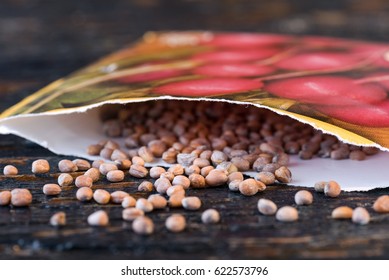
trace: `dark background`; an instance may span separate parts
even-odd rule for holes
[[[0,190],[18,186],[30,188],[34,195],[34,204],[28,209],[16,209],[0,206],[0,258],[41,258],[48,259],[71,258],[91,259],[98,258],[166,258],[170,259],[211,258],[227,259],[242,258],[389,258],[388,216],[371,213],[371,206],[378,195],[388,193],[388,189],[375,190],[367,193],[343,193],[339,199],[332,200],[314,193],[315,206],[302,208],[300,222],[289,224],[276,223],[273,218],[258,215],[256,208],[258,197],[246,198],[218,189],[207,191],[204,200],[205,207],[216,206],[222,213],[222,223],[209,229],[199,222],[198,213],[186,213],[189,226],[183,234],[172,235],[163,228],[163,221],[170,212],[164,211],[152,214],[158,233],[150,237],[134,236],[128,225],[120,220],[120,207],[107,206],[111,219],[110,227],[103,229],[92,229],[86,225],[86,215],[99,208],[92,204],[84,205],[74,200],[74,189],[66,189],[60,198],[49,199],[43,196],[41,190],[43,183],[51,182],[56,175],[39,177],[30,176],[29,166],[34,159],[41,157],[48,158],[54,167],[61,158],[36,145],[15,136],[0,136],[0,169],[9,162],[17,165],[23,175],[17,179],[8,179],[0,174]],[[52,81],[70,73],[102,56],[126,46],[148,31],[167,30],[216,30],[270,32],[294,34],[310,34],[382,41],[389,41],[389,2],[384,0],[360,0],[294,1],[278,0],[266,1],[232,0],[220,1],[198,0],[137,0],[133,1],[117,0],[106,1],[98,0],[51,1],[47,0],[0,0],[0,112]],[[367,207],[373,217],[372,223],[364,228],[347,221],[334,221],[329,218],[332,208],[344,205]],[[296,188],[277,186],[266,192],[263,197],[270,198],[281,205],[292,204]],[[59,210],[65,210],[69,216],[69,224],[64,230],[54,231],[47,223],[51,214]],[[116,185],[111,191],[124,185]]]

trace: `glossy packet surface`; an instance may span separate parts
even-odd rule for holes
[[[175,99],[228,102],[263,107],[311,125],[317,129],[336,136],[344,142],[380,148],[383,152],[364,161],[358,162],[347,160],[336,161],[317,158],[305,162],[292,156],[292,171],[295,185],[313,186],[314,181],[337,179],[346,190],[367,190],[377,187],[388,187],[389,179],[384,168],[389,162],[388,150],[389,146],[389,44],[347,40],[338,38],[314,37],[298,37],[275,34],[223,33],[198,32],[168,32],[164,33],[148,33],[135,45],[111,55],[87,67],[51,84],[0,114],[0,133],[15,133],[61,154],[89,157],[85,151],[87,146],[103,138],[100,117],[100,109],[105,104],[122,104],[162,99]]]

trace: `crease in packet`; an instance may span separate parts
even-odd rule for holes
[[[104,104],[123,104],[163,99],[227,102],[237,104],[252,105],[269,109],[279,114],[288,116],[338,138],[344,142],[357,145],[377,147],[383,151],[389,151],[389,44],[334,38],[309,36],[301,37],[277,34],[190,32],[145,33],[142,40],[129,47],[104,58],[89,66],[51,84],[0,114],[0,133],[11,133],[24,137],[60,154],[89,157],[84,150],[88,145],[102,138],[99,111]],[[385,176],[384,166],[389,162],[388,152],[383,152],[362,162],[315,159],[306,163],[294,157],[291,168],[297,185],[313,186],[314,181],[336,179],[350,190],[364,190],[388,186],[389,176]],[[361,177],[361,170],[369,174],[368,179]]]

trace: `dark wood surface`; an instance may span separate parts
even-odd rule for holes
[[[220,188],[204,190],[190,190],[190,194],[198,195],[203,199],[204,209],[212,206],[220,210],[222,217],[221,224],[204,226],[200,221],[200,211],[188,212],[181,209],[156,211],[150,214],[156,225],[156,233],[148,237],[137,236],[132,232],[130,224],[121,220],[121,207],[115,205],[99,206],[93,203],[81,203],[75,200],[75,187],[66,187],[60,196],[52,198],[45,197],[41,192],[43,184],[55,181],[57,161],[66,157],[56,155],[39,146],[16,136],[0,135],[0,169],[7,164],[15,164],[19,169],[21,175],[9,179],[0,174],[0,190],[24,187],[31,189],[34,197],[32,206],[28,208],[0,207],[0,258],[5,259],[248,259],[256,258],[295,259],[332,259],[389,258],[389,216],[372,213],[371,205],[379,195],[388,194],[389,188],[362,193],[358,192],[344,193],[337,199],[330,199],[315,193],[313,206],[299,207],[300,221],[289,224],[276,222],[274,218],[259,215],[256,209],[257,200],[261,197],[270,198],[280,206],[293,204],[293,195],[300,188],[280,186],[269,187],[266,192],[247,198]],[[258,31],[339,36],[362,39],[389,41],[389,15],[386,1],[258,1],[160,1],[156,0],[112,1],[81,0],[77,1],[3,0],[0,4],[0,112],[46,84],[81,67],[106,54],[123,47],[150,30],[197,29]],[[366,226],[355,225],[348,221],[335,221],[330,218],[331,210],[338,205],[365,206],[372,215],[372,222]],[[164,227],[164,220],[170,213],[182,213],[187,217],[188,226],[185,232],[178,234],[169,233]],[[110,227],[102,228],[92,228],[87,225],[86,218],[93,210],[106,208],[111,219]],[[38,158],[48,158],[53,166],[53,174],[33,177],[30,171],[31,162]],[[65,211],[68,217],[68,226],[58,230],[48,226],[48,220],[53,213],[60,210]],[[113,190],[119,189],[135,193],[137,183],[127,175],[125,183],[111,184],[103,180],[98,186]]]

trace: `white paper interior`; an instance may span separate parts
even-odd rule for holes
[[[54,115],[40,115],[20,116],[0,121],[0,134],[12,133],[33,141],[58,154],[70,155],[92,159],[97,159],[86,154],[86,149],[88,145],[96,143],[100,140],[107,138],[102,134],[101,123],[99,116],[99,108],[94,108],[85,112],[68,114]],[[296,156],[292,156],[290,166],[293,177],[293,185],[300,186],[313,187],[314,183],[319,181],[334,180],[338,181],[345,191],[366,191],[376,188],[389,187],[389,172],[387,171],[389,164],[389,152],[381,152],[377,155],[371,156],[364,161],[342,160],[336,160],[316,158],[309,160],[301,160]],[[247,175],[252,175],[256,172],[248,172]]]

